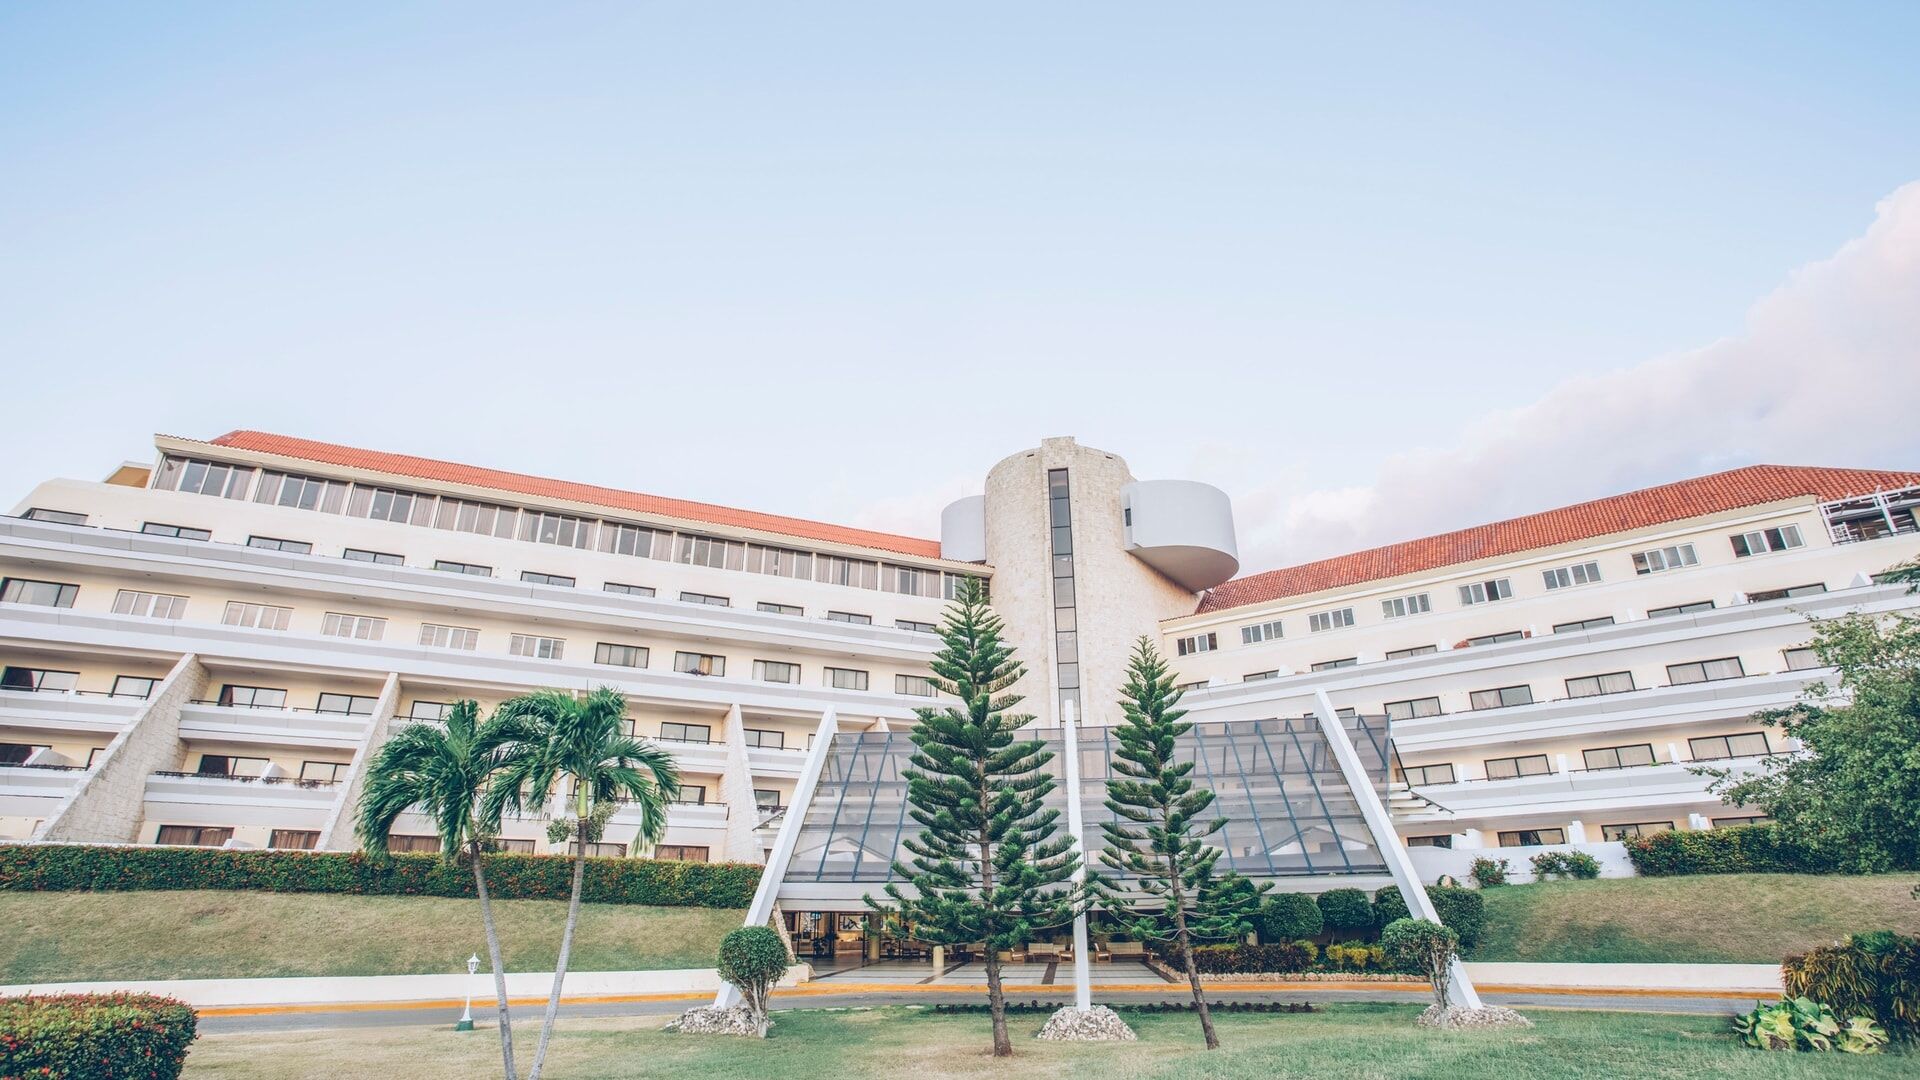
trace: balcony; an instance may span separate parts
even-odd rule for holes
[[[748,761],[751,772],[757,777],[774,777],[797,778],[804,767],[809,751],[801,747],[762,747],[748,747]]]
[[[1648,765],[1574,771],[1499,779],[1474,779],[1418,787],[1415,791],[1452,813],[1409,813],[1403,820],[1407,822],[1592,814],[1616,811],[1636,812],[1665,807],[1678,808],[1718,803],[1718,797],[1706,791],[1710,779],[1692,774],[1691,769],[1703,767],[1724,768],[1743,775],[1759,770],[1763,757],[1746,757],[1707,761],[1661,762]]]
[[[182,708],[179,733],[185,738],[256,745],[323,748],[353,750],[365,736],[372,716],[325,712],[304,708],[265,708],[224,704],[214,701],[193,701]]]
[[[263,826],[315,830],[322,828],[343,787],[338,782],[306,780],[289,777],[251,777],[208,775],[177,772],[157,772],[149,775],[145,792],[145,811],[148,821],[237,826]]]
[[[64,766],[12,764],[0,766],[0,817],[44,818],[63,800],[73,793],[87,772],[83,766]]]
[[[678,802],[669,806],[668,822],[669,828],[724,829],[728,819],[729,809],[727,803],[713,802],[702,803]],[[624,809],[613,818],[615,824],[625,823],[626,813]],[[638,816],[634,815],[631,824],[638,825]]]
[[[0,690],[0,727],[13,727],[55,732],[81,732],[112,735],[122,731],[145,702],[142,698],[85,691],[40,691],[21,689]]]

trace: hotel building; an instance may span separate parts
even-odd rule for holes
[[[672,750],[686,785],[654,856],[758,861],[771,846],[824,714],[839,732],[896,732],[936,698],[927,676],[940,613],[962,578],[984,578],[1028,672],[1019,688],[1044,729],[1071,707],[1087,726],[1110,725],[1132,643],[1153,639],[1177,667],[1192,720],[1227,733],[1310,713],[1318,691],[1372,736],[1389,773],[1394,826],[1410,846],[1453,849],[1606,843],[1656,829],[1706,829],[1754,816],[1707,793],[1699,763],[1747,769],[1786,746],[1750,718],[1825,676],[1806,646],[1811,618],[1920,609],[1919,599],[1872,576],[1920,553],[1920,473],[1759,465],[1287,568],[1241,576],[1228,498],[1200,482],[1135,479],[1119,457],[1057,438],[994,465],[978,495],[947,508],[938,540],[914,538],[242,430],[206,442],[157,436],[153,458],[98,479],[43,482],[0,521],[0,839],[338,849],[354,847],[353,812],[367,759],[400,725],[435,721],[453,700],[498,701],[535,688],[617,687],[629,699],[632,730]],[[502,841],[513,850],[548,850],[540,820],[510,820]],[[396,849],[434,849],[429,822],[407,815],[391,837]],[[632,821],[616,816],[600,854],[627,855]],[[1337,849],[1337,835],[1308,842],[1297,825],[1278,849]],[[831,811],[838,830],[861,814],[842,799]]]

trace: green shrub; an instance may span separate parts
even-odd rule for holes
[[[1920,940],[1883,931],[1857,935],[1840,944],[1818,948],[1803,956],[1788,957],[1782,966],[1783,982],[1789,997],[1803,997],[1827,1004],[1842,1017],[1865,1016],[1875,1019],[1894,1039],[1920,1040]]]
[[[1457,932],[1462,948],[1473,948],[1481,939],[1486,920],[1484,896],[1478,890],[1462,887],[1436,886],[1426,890],[1442,923]]]
[[[1838,869],[1832,859],[1819,856],[1785,838],[1776,825],[1764,824],[1688,831],[1670,830],[1626,840],[1627,853],[1637,873],[1644,876],[1739,873],[1831,873]]]
[[[109,847],[75,845],[0,845],[0,891],[121,891],[207,889],[471,898],[474,884],[470,868],[443,861],[438,855],[343,852],[229,850],[213,848]],[[589,858],[582,899],[595,903],[744,908],[750,903],[762,868],[751,864],[683,862],[629,858]],[[561,855],[492,854],[485,857],[488,889],[494,899],[567,899],[571,883],[571,858]]]
[[[744,1003],[756,1021],[758,1034],[764,1037],[767,1029],[767,999],[771,988],[787,971],[790,961],[787,947],[781,936],[769,926],[751,926],[733,930],[722,939],[717,958],[717,971],[720,977],[740,990]]]
[[[1382,927],[1399,919],[1409,917],[1410,911],[1406,902],[1397,886],[1386,886],[1376,892],[1373,899],[1373,907],[1376,927]]]
[[[1254,919],[1255,928],[1263,942],[1280,943],[1317,937],[1323,932],[1324,921],[1319,907],[1312,896],[1301,893],[1276,893],[1268,896]]]
[[[1557,876],[1579,880],[1592,880],[1599,876],[1601,868],[1597,859],[1589,853],[1574,851],[1547,851],[1534,855],[1530,861],[1533,867],[1536,880],[1545,881]]]
[[[1196,971],[1204,974],[1233,974],[1288,973],[1304,971],[1312,964],[1312,958],[1306,943],[1285,942],[1273,944],[1249,945],[1209,945],[1194,947],[1193,954]],[[1162,960],[1179,970],[1178,958],[1169,952],[1162,952]]]
[[[1364,891],[1356,888],[1337,888],[1321,894],[1317,901],[1326,929],[1340,931],[1369,931],[1374,927],[1371,903]]]
[[[134,994],[31,996],[0,1000],[0,1077],[99,1078],[103,1080],[172,1080],[180,1075],[189,1046],[196,1036],[196,1015],[190,1007],[172,998]]]
[[[1509,860],[1484,857],[1476,857],[1471,865],[1470,875],[1481,888],[1503,886],[1508,883]]]
[[[1438,1005],[1442,1010],[1449,1006],[1450,964],[1456,955],[1460,939],[1455,930],[1430,921],[1410,919],[1397,920],[1383,928],[1381,945],[1387,960],[1399,969],[1414,971],[1428,979]]]
[[[1770,1051],[1839,1051],[1845,1053],[1879,1053],[1889,1039],[1870,1017],[1854,1016],[1843,1024],[1828,1005],[1803,997],[1795,997],[1770,1005],[1762,1005],[1751,1012],[1734,1018],[1734,1027],[1746,1045]]]

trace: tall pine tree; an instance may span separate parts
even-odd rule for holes
[[[919,722],[910,734],[916,750],[907,769],[909,813],[922,828],[917,838],[905,841],[912,865],[895,864],[895,872],[911,885],[911,897],[894,884],[885,890],[918,940],[940,945],[984,945],[995,1056],[1010,1056],[999,952],[1030,942],[1035,932],[1071,922],[1083,904],[1085,891],[1070,882],[1081,861],[1069,835],[1055,836],[1058,813],[1041,805],[1055,783],[1046,767],[1053,755],[1039,739],[1022,738],[1018,731],[1034,717],[1009,711],[1023,699],[1006,691],[1024,674],[978,581],[968,580],[940,626],[943,645],[931,664],[936,687],[956,704],[917,709]]]
[[[1193,958],[1193,941],[1230,939],[1244,935],[1266,889],[1233,872],[1215,873],[1221,850],[1203,841],[1226,825],[1226,818],[1203,818],[1216,795],[1191,780],[1194,761],[1176,761],[1176,744],[1192,728],[1177,705],[1184,692],[1175,688],[1170,668],[1146,638],[1137,643],[1122,696],[1123,723],[1111,729],[1119,745],[1112,762],[1106,805],[1124,823],[1102,822],[1106,843],[1100,860],[1115,876],[1100,875],[1095,883],[1110,910],[1137,939],[1172,946],[1187,976],[1208,1050],[1220,1046]]]

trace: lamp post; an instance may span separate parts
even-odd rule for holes
[[[470,1031],[475,1029],[471,1013],[472,983],[480,962],[478,956],[474,953],[467,962],[467,971],[469,978],[466,984],[466,1002],[463,1014],[454,1027],[456,1031]]]

